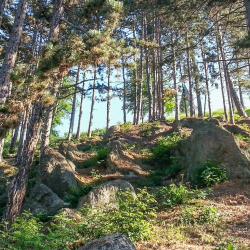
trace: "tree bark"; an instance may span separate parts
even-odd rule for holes
[[[70,125],[69,127],[68,138],[66,138],[70,141],[72,139],[74,127],[75,121],[76,110],[77,100],[77,87],[76,87],[75,87],[73,99],[71,115],[70,120]],[[80,75],[80,66],[78,66],[76,78],[75,84],[77,85],[79,81]]]
[[[175,40],[174,42],[173,33],[172,35],[172,48],[173,60],[172,65],[173,63],[172,68],[173,68],[172,71],[174,87],[175,93],[176,91],[175,96],[175,121],[178,126],[180,118],[179,111],[179,107],[178,92],[178,88],[176,74],[177,74],[176,65],[176,53],[174,45]]]
[[[63,4],[64,0],[56,0],[54,4],[53,13],[48,39],[48,42],[58,42],[59,39],[60,23],[62,17],[64,12],[64,8]],[[53,120],[53,116],[55,105],[56,104],[54,104],[44,109],[44,113],[43,115],[44,119],[42,128],[41,141],[41,158],[43,155],[43,153],[46,147],[48,147],[50,142],[50,137]],[[58,90],[60,81],[59,79],[56,79],[54,84],[55,85],[51,87],[51,95],[56,98]]]
[[[231,90],[229,86],[229,82],[227,69],[225,59],[225,55],[223,47],[222,38],[220,30],[219,25],[217,25],[218,48],[222,59],[223,61],[222,65],[223,65],[224,76],[225,78],[226,86],[228,101],[229,111],[230,119],[230,123],[233,124],[235,123],[234,118],[234,114],[232,102],[231,95]]]
[[[201,94],[200,79],[200,75],[198,67],[196,61],[194,51],[192,51],[192,58],[193,70],[195,86],[195,89],[197,101],[198,117],[202,118],[203,116],[203,112],[201,98]]]
[[[23,119],[20,134],[20,136],[18,148],[16,159],[16,164],[19,165],[22,155],[23,148],[25,140],[26,140],[27,128],[30,116],[31,110],[30,110],[31,108],[29,104],[26,108],[26,110]]]
[[[21,122],[19,126],[15,128],[13,136],[11,142],[9,150],[9,153],[14,153],[16,145],[17,145],[18,137],[20,130],[21,126]]]
[[[83,111],[83,103],[85,96],[84,90],[85,86],[85,77],[83,77],[82,91],[81,94],[80,106],[79,113],[78,122],[78,126],[77,130],[76,139],[79,140],[81,135],[81,127],[82,123]]]
[[[219,71],[220,81],[222,96],[223,103],[224,115],[227,122],[228,122],[228,116],[226,104],[225,95],[224,85],[223,81],[222,70],[221,61],[220,61],[221,59],[219,47],[219,42],[218,35],[216,35],[216,43],[217,47],[218,61],[218,65]]]
[[[107,83],[108,87],[107,96],[107,109],[106,124],[106,129],[108,130],[110,126],[110,109],[111,101],[110,90],[111,88],[110,83],[110,79],[111,71],[110,64],[109,62],[108,69],[108,76]]]
[[[37,143],[39,139],[41,125],[42,117],[42,106],[40,102],[34,105],[28,127],[27,132],[25,143],[23,148],[23,152],[19,164],[19,170],[17,174],[11,183],[8,193],[8,200],[7,207],[5,215],[5,219],[10,220],[8,221],[13,222],[18,215],[20,214],[25,196],[26,192],[29,173],[31,168],[36,148]]]
[[[37,100],[33,106],[27,129],[26,137],[19,160],[19,168],[20,168],[18,173],[12,181],[8,193],[8,200],[7,207],[5,215],[5,218],[11,222],[13,222],[17,216],[21,213],[22,208],[24,199],[26,194],[27,185],[29,173],[32,166],[33,160],[35,153],[36,147],[39,139],[41,126],[42,122],[43,112],[43,104],[41,100]],[[50,29],[50,34],[57,34],[52,31],[56,28],[54,22],[52,22]],[[55,3],[55,7],[61,8],[61,5],[56,3],[64,3],[60,0]],[[54,8],[54,16],[61,11]],[[49,38],[53,41],[53,36]],[[53,20],[55,19],[53,15]]]
[[[49,31],[48,41],[51,42],[56,42],[59,40],[60,26],[60,22],[64,12],[64,4],[63,6],[64,0],[55,0],[53,12],[54,13],[53,16],[51,24],[50,33]]]
[[[250,34],[250,0],[244,0],[245,3],[246,13],[247,22],[248,34]]]
[[[95,93],[96,81],[96,75],[97,71],[96,73],[97,70],[95,65],[94,70],[94,78],[93,83],[92,98],[91,105],[90,116],[89,120],[88,133],[88,137],[91,137],[92,135],[93,116],[95,103],[96,99]]]
[[[190,59],[190,53],[188,37],[188,33],[186,31],[186,48],[187,46],[186,52],[187,68],[188,72],[189,86],[189,97],[190,113],[190,117],[193,117],[194,115],[193,97],[193,92],[192,87],[193,89],[192,82],[191,72]]]
[[[228,65],[226,62],[226,57],[223,46],[223,40],[220,29],[218,28],[220,48],[221,54],[223,61],[223,65],[225,73],[227,80],[230,96],[233,100],[233,104],[234,103],[236,108],[239,115],[243,117],[247,117],[247,115],[241,103],[233,85],[233,83],[231,79],[228,67]]]
[[[2,24],[2,22],[4,10],[7,4],[7,0],[2,0],[0,3],[0,28]]]
[[[211,101],[210,92],[209,86],[208,71],[208,64],[207,64],[204,51],[203,44],[201,44],[201,51],[204,67],[205,74],[206,88],[208,102],[209,118],[212,118]],[[204,110],[204,114],[205,116],[205,112]]]
[[[126,111],[126,102],[127,92],[126,90],[127,86],[126,82],[125,69],[125,64],[124,66],[125,61],[123,57],[122,65],[122,69],[123,83],[123,123],[125,124],[127,122]]]
[[[26,14],[27,8],[27,1],[25,0],[20,0],[18,6],[15,18],[14,24],[12,30],[7,47],[6,53],[0,72],[0,104],[5,104],[6,100],[10,94],[10,90],[11,86],[10,81],[10,76],[15,64],[19,45],[21,37],[23,30],[23,26]]]

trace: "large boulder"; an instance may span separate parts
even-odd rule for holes
[[[82,247],[77,250],[136,250],[135,246],[134,245],[130,240],[129,238],[121,234],[114,234],[116,235],[107,236],[93,241]]]
[[[250,162],[248,158],[246,153],[241,149],[238,142],[231,133],[222,127],[216,122],[200,121],[196,122],[192,121],[192,123],[188,123],[188,127],[193,128],[191,135],[183,144],[180,148],[179,155],[182,164],[187,170],[188,178],[192,180],[197,172],[198,169],[202,167],[204,163],[208,161],[212,161],[216,162],[225,168],[231,178],[250,178]]]
[[[59,198],[58,195],[53,192],[50,188],[45,185],[41,183],[37,184],[32,188],[26,201],[24,207],[25,210],[28,210],[35,215],[41,214],[49,216],[49,215],[53,215],[59,210],[66,206],[67,206],[62,199]]]
[[[52,189],[58,196],[62,198],[71,190],[77,188],[77,181],[75,175],[75,165],[69,160],[68,160],[56,150],[49,148],[48,147],[45,151],[44,156],[41,162],[40,166],[41,174],[41,178],[42,182]]]
[[[116,181],[111,181],[103,184],[96,188],[88,194],[87,195],[82,197],[79,201],[78,206],[79,209],[85,206],[89,206],[93,208],[103,208],[108,206],[109,207],[116,207],[117,205],[117,193],[121,191],[128,191],[135,195],[135,192],[133,186],[128,182],[124,180],[114,180]]]

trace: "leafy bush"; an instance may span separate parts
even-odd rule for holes
[[[105,148],[91,148],[91,152],[92,151],[96,150],[96,155],[91,158],[83,163],[81,164],[80,168],[83,168],[96,167],[105,165],[105,163],[109,153],[109,149]]]
[[[218,210],[214,207],[203,207],[191,206],[183,209],[182,213],[182,217],[181,219],[182,223],[187,225],[187,224],[191,225],[198,224],[202,225],[204,224],[208,224],[213,225],[217,223],[219,219],[219,217]]]
[[[209,161],[205,163],[201,169],[199,169],[196,180],[196,184],[200,186],[206,187],[210,187],[216,184],[222,183],[228,179],[226,170],[222,168],[217,164],[213,162]]]
[[[34,217],[29,213],[25,213],[20,217],[19,217],[9,230],[4,230],[1,232],[0,230],[0,243],[1,249],[36,249],[38,250],[43,249],[43,240],[44,236],[42,232],[42,224]],[[4,228],[4,225],[1,226]]]
[[[93,238],[97,238],[105,235],[119,232],[127,235],[134,241],[150,239],[152,232],[152,219],[156,217],[155,209],[154,206],[156,202],[153,196],[148,193],[144,188],[137,195],[137,197],[133,196],[130,192],[123,192],[118,195],[119,209],[96,210],[90,209],[83,210],[85,221],[83,225],[83,230],[89,237]]]
[[[167,187],[163,187],[158,191],[156,195],[160,205],[163,208],[167,208],[174,207],[174,206],[188,203],[190,200],[195,199],[204,199],[207,195],[208,194],[204,191],[200,190],[192,190],[187,187],[183,185],[179,185],[179,186],[173,184]]]
[[[174,150],[178,147],[180,143],[183,139],[178,133],[175,133],[171,135],[161,139],[159,141],[155,148],[154,147],[152,151],[153,155],[151,161],[154,162],[161,164],[171,164],[171,158],[173,150]]]
[[[57,215],[49,222],[43,223],[29,213],[23,213],[9,229],[3,223],[0,228],[0,249],[9,250],[34,250],[48,250],[75,249],[79,247],[78,244],[110,234],[117,233],[123,233],[127,235],[134,241],[150,239],[153,229],[152,220],[156,217],[155,206],[156,200],[144,189],[140,191],[136,197],[129,192],[121,193],[117,197],[119,206],[115,209],[96,209],[84,208],[82,212],[84,216],[80,219],[76,221],[68,218],[62,214]]]
[[[97,151],[97,155],[96,158],[98,162],[103,161],[105,161],[107,158],[109,153],[109,149],[107,148],[102,148]]]

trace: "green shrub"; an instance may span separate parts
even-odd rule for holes
[[[230,242],[231,243],[225,243],[221,245],[217,248],[215,249],[218,250],[236,250],[239,248],[234,245],[236,244],[234,244]]]
[[[178,186],[174,184],[171,185],[167,187],[164,187],[160,188],[157,193],[156,196],[159,203],[162,208],[168,208],[173,207],[177,205],[185,204],[194,199],[204,199],[207,195],[208,194],[204,191],[200,190],[192,190],[182,184]]]
[[[202,225],[207,224],[213,225],[217,223],[219,219],[219,217],[218,210],[214,207],[203,207],[191,206],[183,209],[182,213],[181,222],[186,225],[191,225],[198,224]]]
[[[188,200],[190,195],[187,187],[183,185],[178,186],[174,184],[173,184],[168,187],[164,187],[159,190],[157,195],[160,200],[163,207],[172,207],[177,205],[186,203]]]
[[[85,209],[83,212],[85,220],[86,219],[83,225],[83,231],[91,238],[97,238],[105,235],[119,232],[128,235],[133,241],[144,240],[149,239],[152,234],[152,219],[156,217],[155,209],[154,206],[156,201],[153,196],[149,194],[146,190],[141,190],[137,195],[137,197],[133,196],[130,192],[120,193],[118,196],[119,205],[119,209],[107,210],[101,210]]]
[[[217,164],[213,162],[209,161],[207,162],[206,162],[198,172],[196,180],[197,179],[195,184],[205,187],[210,187],[216,184],[222,183],[228,179],[226,170],[222,168]]]
[[[80,168],[85,168],[96,167],[105,165],[106,161],[107,158],[109,153],[109,149],[105,148],[101,148],[97,147],[99,148],[91,148],[91,151],[96,151],[96,155],[91,158],[83,163],[81,164]]]
[[[250,116],[250,109],[246,109],[245,111],[247,114],[249,118]]]
[[[80,225],[79,222],[73,220],[68,218],[64,215],[63,214],[59,214],[55,216],[47,229],[48,232],[46,234],[44,238],[45,238],[44,248],[42,249],[48,249],[48,250],[52,249],[56,250],[67,249],[72,249],[72,246],[78,242],[79,241],[83,241],[85,240],[85,236],[81,231]]]
[[[175,133],[171,135],[161,139],[159,141],[155,148],[154,147],[152,151],[153,155],[151,161],[152,162],[166,165],[167,164],[171,164],[171,157],[174,150],[178,147],[180,143],[183,139],[178,133]]]
[[[9,230],[4,230],[1,232],[0,230],[0,249],[34,249],[41,250],[39,249],[44,249],[43,247],[43,243],[44,235],[42,232],[42,224],[34,217],[29,213],[25,213],[20,217],[19,217],[11,227]],[[4,225],[1,226],[4,228]]]
[[[105,161],[107,158],[109,153],[109,149],[107,148],[102,148],[97,151],[97,155],[96,158],[98,162],[103,161]]]
[[[156,217],[155,206],[156,200],[144,188],[135,196],[128,192],[118,194],[118,208],[110,209],[98,209],[84,208],[82,212],[84,216],[80,219],[76,221],[68,218],[62,214],[57,215],[50,221],[43,223],[29,213],[23,213],[8,229],[4,223],[0,228],[0,249],[9,250],[59,250],[63,249],[68,250],[77,248],[79,242],[84,243],[90,240],[95,239],[108,234],[119,233],[123,233],[127,235],[134,241],[149,239],[152,235],[153,227],[152,221]]]

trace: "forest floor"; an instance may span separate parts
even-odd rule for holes
[[[211,227],[208,225],[203,226],[193,225],[185,227],[177,226],[176,222],[180,216],[181,207],[176,207],[169,211],[158,214],[159,227],[156,233],[159,236],[151,242],[146,242],[138,244],[138,250],[163,250],[167,249],[176,250],[222,249],[235,249],[250,250],[250,183],[246,183],[239,181],[234,182],[227,182],[223,184],[216,185],[213,189],[211,195],[205,201],[199,201],[200,205],[205,207],[210,206],[217,208],[220,216],[220,218],[217,225]],[[237,246],[237,248],[230,248],[231,243],[233,247]]]

